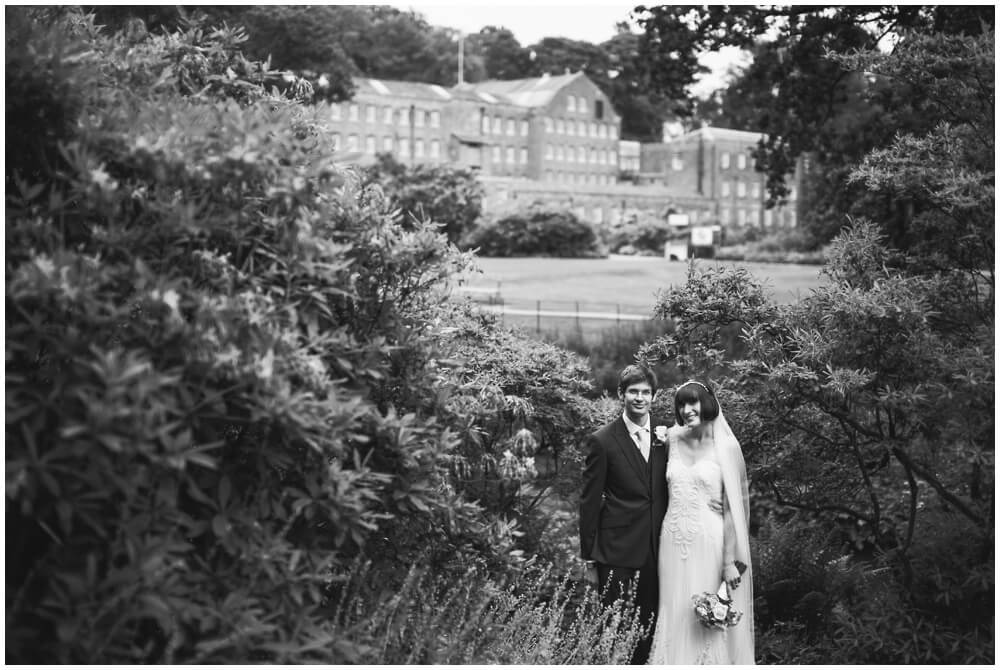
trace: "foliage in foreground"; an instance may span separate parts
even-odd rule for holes
[[[283,76],[240,57],[241,31],[191,25],[164,36],[106,35],[75,10],[7,9],[7,134],[19,142],[6,160],[6,384],[7,658],[22,663],[336,663],[359,657],[362,643],[330,623],[338,585],[354,560],[365,556],[382,569],[372,586],[385,593],[401,589],[411,557],[431,546],[441,550],[422,564],[442,579],[461,579],[470,569],[502,579],[526,563],[515,516],[528,520],[542,513],[518,507],[521,481],[473,447],[506,405],[493,403],[497,390],[521,408],[541,389],[464,372],[449,334],[446,283],[470,265],[431,222],[401,221],[394,203],[341,167],[318,115],[289,95],[312,99],[308,84],[269,92],[262,84]],[[526,430],[551,430],[580,415],[572,390],[559,406],[544,398],[496,440],[498,448]],[[571,379],[578,363],[523,345],[539,382],[556,370]],[[469,399],[483,399],[474,422],[454,408]],[[469,462],[482,466],[479,489],[461,479]],[[496,324],[481,323],[473,334],[492,332]],[[502,488],[504,505],[490,497]]]
[[[423,567],[410,567],[400,589],[393,593],[371,587],[381,582],[368,565],[354,566],[342,589],[338,590],[332,621],[336,636],[356,641],[356,653],[346,660],[354,664],[501,664],[506,665],[619,664],[628,659],[641,632],[633,604],[619,601],[613,608],[602,608],[593,590],[576,586],[570,581],[556,579],[553,572],[532,570],[513,581],[499,582],[473,570],[454,580],[433,576]]]
[[[432,165],[422,164],[407,166],[395,160],[391,154],[379,154],[377,162],[366,170],[365,183],[377,184],[402,212],[404,226],[413,220],[430,220],[437,223],[450,242],[456,243],[476,225],[481,213],[484,194],[483,187],[469,170],[455,168],[445,165]]]

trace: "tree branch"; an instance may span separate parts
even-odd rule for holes
[[[943,499],[954,506],[965,516],[979,526],[984,526],[984,520],[963,501],[946,489],[944,485],[933,475],[914,461],[900,447],[893,447],[892,452],[898,461],[934,488]]]

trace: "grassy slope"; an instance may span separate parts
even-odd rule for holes
[[[496,288],[499,281],[499,289],[506,305],[533,308],[539,299],[543,309],[573,309],[577,300],[581,309],[615,311],[617,305],[623,312],[650,314],[658,292],[672,285],[684,284],[687,272],[687,263],[648,257],[614,257],[607,259],[513,258],[479,258],[478,264],[483,273],[471,276],[470,285],[477,287]],[[794,302],[825,282],[819,275],[820,266],[779,264],[739,263],[761,279],[777,301],[783,303]],[[716,260],[695,260],[702,266],[707,264],[716,265]]]

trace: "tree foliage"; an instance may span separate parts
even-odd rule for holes
[[[785,180],[801,157],[807,158],[811,169],[798,200],[805,205],[799,219],[812,233],[815,247],[828,242],[844,223],[843,213],[871,217],[886,225],[893,244],[904,244],[898,231],[909,226],[914,212],[894,199],[847,183],[849,169],[871,150],[889,146],[898,130],[923,133],[949,116],[940,109],[928,110],[920,92],[900,83],[869,78],[863,70],[847,69],[834,56],[872,50],[895,39],[897,44],[922,35],[978,35],[994,26],[994,12],[989,7],[937,6],[664,6],[636,9],[645,30],[644,59],[652,66],[652,88],[680,101],[682,86],[691,81],[690,68],[681,69],[686,75],[679,82],[667,65],[676,61],[685,50],[734,46],[750,50],[754,59],[719,98],[721,121],[734,127],[764,133],[767,138],[756,151],[757,167],[768,174],[769,202],[781,201],[787,194]]]

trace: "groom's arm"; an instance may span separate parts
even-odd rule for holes
[[[605,450],[595,436],[591,435],[587,440],[586,446],[587,452],[585,459],[582,486],[579,505],[581,557],[586,560],[593,560],[592,552],[595,545],[607,474],[607,460]]]

